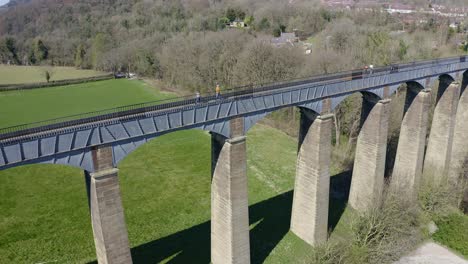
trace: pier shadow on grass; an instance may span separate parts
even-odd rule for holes
[[[346,208],[349,196],[351,181],[352,174],[352,170],[348,170],[331,177],[330,182],[330,191],[329,210],[328,227],[331,232],[334,230]]]
[[[162,238],[140,245],[131,249],[133,263],[137,264],[144,263],[158,263],[165,260],[169,263],[210,263],[210,220],[203,223]],[[291,190],[253,205],[249,206],[249,222],[253,227],[250,231],[251,263],[262,263],[287,233],[289,230],[293,196],[293,191]],[[330,203],[329,228],[334,229],[344,211],[348,197],[351,176],[351,172],[344,172],[331,178],[330,195]]]
[[[210,220],[203,223],[162,238],[140,245],[131,249],[132,258],[134,264],[158,263],[164,260],[167,263],[210,263]],[[249,219],[250,225],[254,225],[250,232],[251,263],[262,263],[289,230],[293,191],[289,191],[255,204],[249,207]],[[94,261],[93,264],[98,262]]]

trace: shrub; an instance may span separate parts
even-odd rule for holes
[[[397,260],[399,258],[410,249],[414,247],[422,238],[420,230],[421,220],[420,211],[416,203],[409,199],[396,193],[388,193],[385,198],[381,207],[377,207],[358,217],[352,225],[353,233],[356,245],[366,249],[367,258],[367,262],[372,263],[385,263]]]
[[[355,214],[351,214],[344,220],[351,223],[351,229],[348,240],[331,241],[324,245],[314,248],[310,258],[310,263],[339,263],[350,264],[373,263],[389,263],[398,259],[404,254],[415,247],[421,241],[423,237],[420,227],[422,223],[422,216],[421,211],[418,207],[416,202],[401,195],[396,193],[386,193],[381,206],[377,206],[360,215]]]
[[[445,181],[437,182],[434,177],[430,175],[424,175],[425,180],[423,180],[418,194],[420,206],[425,213],[432,218],[436,218],[444,217],[456,211],[458,201],[462,191],[459,184],[452,185]]]
[[[310,260],[310,264],[337,264],[344,263],[344,257],[346,249],[344,246],[339,243],[325,243],[327,244],[320,245],[314,248],[311,255]]]

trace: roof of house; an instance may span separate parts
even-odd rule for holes
[[[276,38],[272,38],[271,41],[274,44],[282,44],[287,43],[293,41],[298,38],[295,35],[295,33],[281,33],[281,36]]]

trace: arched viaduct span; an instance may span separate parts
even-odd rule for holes
[[[175,101],[165,104],[151,103],[77,116],[76,120],[60,119],[10,128],[0,129],[0,170],[27,164],[40,163],[63,164],[83,168],[86,176],[98,263],[132,263],[117,176],[117,165],[125,156],[152,138],[178,130],[196,128],[210,131],[212,135],[212,170],[211,263],[250,263],[245,139],[245,134],[255,123],[269,113],[284,107],[296,106],[301,108],[299,143],[291,224],[291,231],[313,246],[326,240],[330,175],[329,171],[331,143],[331,111],[348,96],[356,92],[363,93],[360,136],[358,136],[349,202],[351,206],[359,211],[364,211],[379,201],[383,188],[390,96],[401,84],[406,83],[408,88],[403,119],[391,184],[414,195],[419,185],[423,169],[436,175],[448,175],[456,182],[468,157],[468,94],[465,90],[468,78],[468,56],[434,60],[376,68],[372,73],[359,71],[340,73],[253,88],[246,88],[226,93],[219,100],[210,95],[197,102],[193,99]],[[426,136],[431,92],[429,87],[439,79],[439,91],[426,153]]]

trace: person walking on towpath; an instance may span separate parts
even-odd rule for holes
[[[199,103],[200,101],[200,92],[198,91],[196,91],[196,96],[195,94],[196,98],[196,103]]]
[[[216,94],[216,98],[217,100],[220,96],[220,92],[221,90],[219,84],[217,84],[215,90]]]

